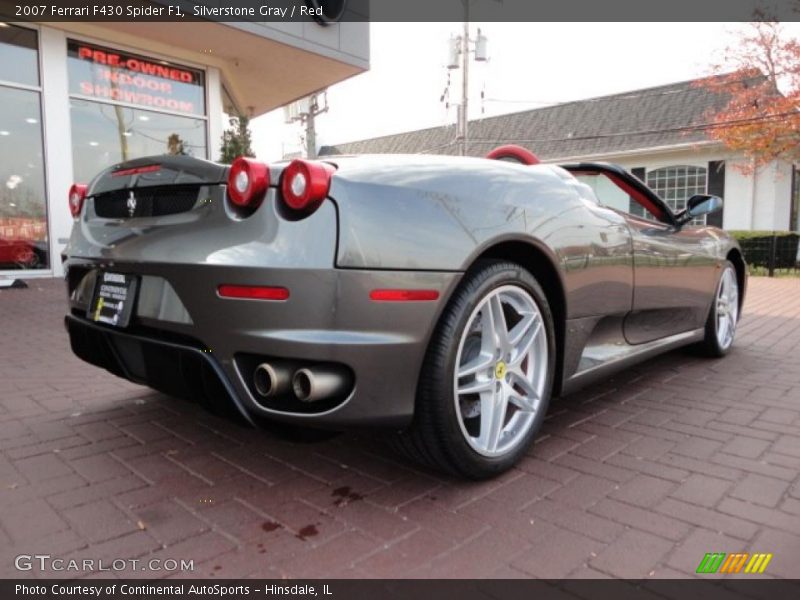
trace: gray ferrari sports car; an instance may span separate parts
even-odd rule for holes
[[[89,185],[74,185],[68,201],[76,222],[64,257],[70,304],[65,323],[76,355],[117,375],[256,424],[264,420],[334,430],[360,426],[391,428],[398,446],[417,459],[467,478],[489,477],[511,467],[527,450],[543,421],[551,399],[671,348],[693,344],[709,356],[722,357],[731,348],[746,286],[746,267],[738,244],[719,229],[703,226],[704,216],[721,208],[721,198],[696,195],[677,213],[634,176],[617,166],[603,163],[544,165],[520,147],[503,147],[486,158],[427,156],[343,156],[269,164],[242,157],[229,166],[182,156],[149,157],[118,164],[100,173]]]

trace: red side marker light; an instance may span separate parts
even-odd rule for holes
[[[218,288],[218,296],[225,298],[244,299],[278,301],[284,301],[288,299],[290,295],[289,290],[283,287],[265,286],[220,285]]]
[[[433,301],[438,299],[440,295],[437,290],[405,289],[378,289],[370,291],[370,299],[374,301],[396,302],[417,301]]]

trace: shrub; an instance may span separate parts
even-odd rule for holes
[[[769,268],[771,266],[778,269],[795,268],[798,263],[798,247],[800,243],[800,235],[794,232],[784,231],[728,231],[740,244],[746,262],[751,266]]]

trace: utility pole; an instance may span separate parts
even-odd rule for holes
[[[459,112],[460,119],[461,139],[461,156],[467,156],[468,134],[469,121],[468,116],[469,86],[469,26],[469,4],[467,0],[465,3],[465,20],[463,24],[463,28],[461,52],[463,74],[462,81],[462,95],[461,108]]]
[[[468,155],[469,147],[469,75],[470,53],[474,53],[474,59],[479,62],[484,62],[488,60],[487,49],[487,40],[479,28],[474,39],[470,38],[469,4],[471,0],[462,0],[464,7],[464,16],[463,29],[460,36],[450,38],[449,47],[449,53],[447,65],[448,70],[462,69],[462,80],[461,101],[458,107],[457,116],[456,139],[462,156]],[[448,83],[442,96],[442,102],[449,96],[449,76]],[[474,42],[474,50],[470,50],[470,44]]]
[[[316,138],[315,117],[328,111],[327,95],[326,90],[304,98],[284,107],[285,122],[288,124],[292,123],[299,122],[305,127],[305,148],[307,158],[313,159],[317,157],[316,144]]]
[[[315,118],[318,109],[316,93],[310,97],[310,109],[306,117],[305,124],[306,157],[310,159],[316,158],[316,141]]]

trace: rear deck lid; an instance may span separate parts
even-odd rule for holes
[[[119,163],[101,172],[91,183],[87,195],[92,196],[123,190],[151,187],[178,186],[198,186],[222,183],[225,179],[228,166],[188,156],[161,155],[141,158]]]

